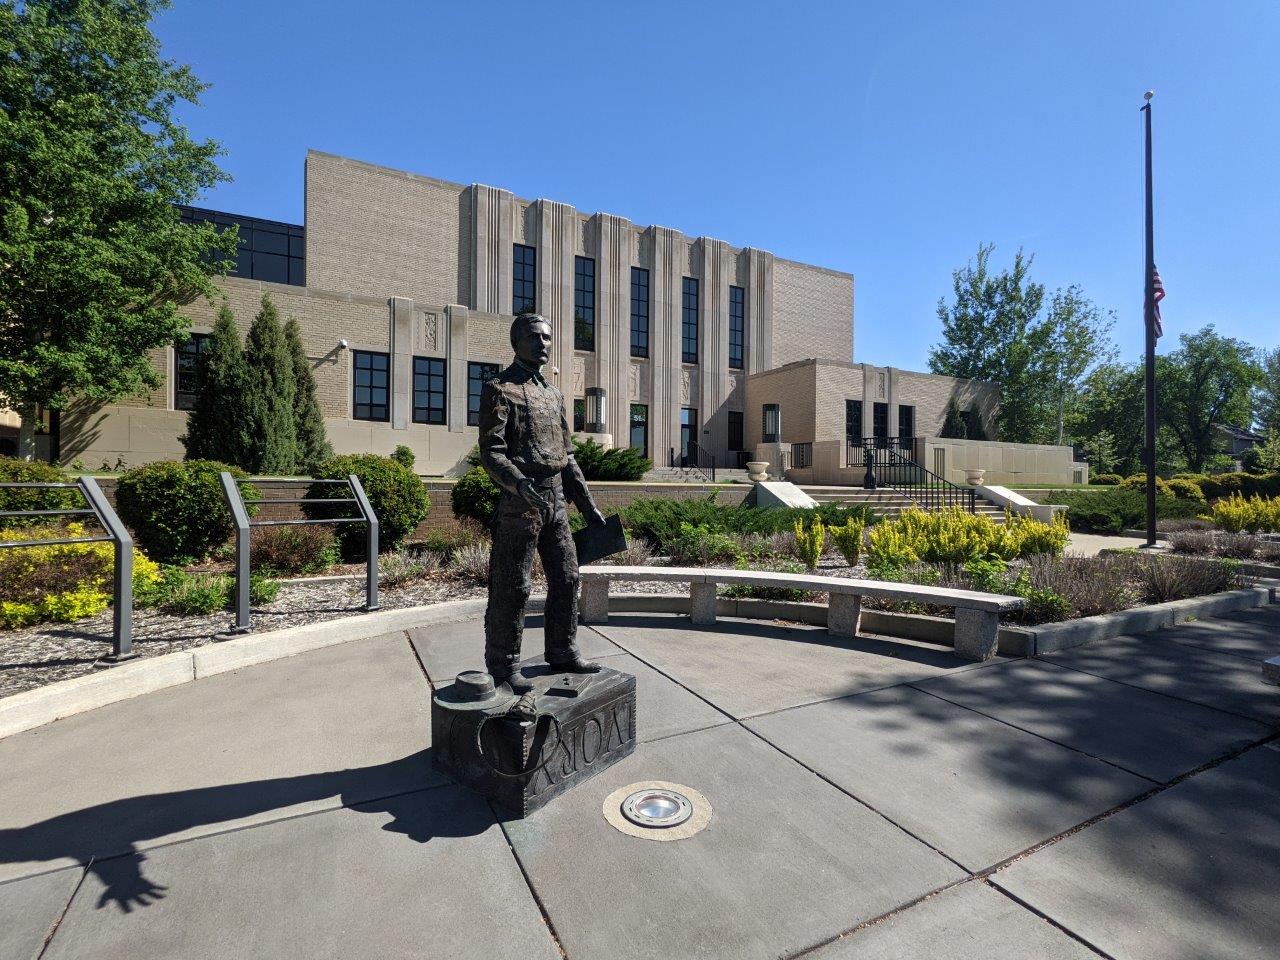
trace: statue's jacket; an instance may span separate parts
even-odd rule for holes
[[[557,477],[563,486],[564,497],[585,512],[593,506],[584,478],[576,462],[562,394],[536,371],[516,362],[484,383],[480,400],[480,456],[482,465],[495,484],[508,495],[517,498],[520,480],[527,478],[540,488],[554,487]]]

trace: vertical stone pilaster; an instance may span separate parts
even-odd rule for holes
[[[444,308],[447,341],[448,425],[449,432],[462,432],[468,429],[467,420],[467,386],[468,341],[467,332],[468,309],[459,305],[449,305]]]
[[[592,243],[587,247],[588,254],[596,259],[597,302],[596,324],[595,384],[606,389],[606,425],[616,447],[628,445],[629,439],[630,299],[630,274],[632,263],[632,226],[629,220],[600,212],[593,217]]]
[[[677,230],[652,225],[648,230],[651,251],[650,276],[651,309],[650,324],[650,412],[651,456],[657,466],[666,466],[669,449],[678,446],[681,387],[681,283],[686,264],[684,238]]]
[[[730,267],[728,245],[721,241],[702,236],[697,242],[701,275],[699,334],[700,388],[698,401],[700,424],[698,443],[715,455],[719,464],[727,464],[727,427],[723,409],[728,390],[728,285],[737,277]]]
[[[514,221],[517,204],[511,192],[481,184],[473,184],[470,188],[472,207],[471,308],[483,312],[509,314],[512,304],[512,252]]]
[[[415,304],[413,300],[401,297],[392,297],[390,303],[391,311],[390,352],[391,404],[391,429],[406,430],[411,420],[412,390],[412,335]]]
[[[573,395],[573,363],[574,357],[573,316],[574,255],[578,225],[576,210],[571,206],[541,198],[533,203],[537,226],[538,311],[550,321],[554,335],[550,363],[551,367],[559,370],[559,375],[550,377],[570,402]]]
[[[769,252],[752,248],[747,251],[748,259],[748,285],[746,291],[746,375],[757,373],[773,368],[773,338],[774,256]]]

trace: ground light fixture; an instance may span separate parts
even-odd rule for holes
[[[655,780],[633,783],[613,791],[604,801],[602,812],[607,822],[623,834],[640,839],[663,841],[683,840],[693,836],[705,828],[712,820],[712,808],[706,797],[697,790],[681,784]]]

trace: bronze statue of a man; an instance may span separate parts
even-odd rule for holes
[[[535,549],[541,558],[547,581],[545,617],[545,657],[555,672],[594,673],[600,666],[582,659],[576,644],[577,604],[579,581],[577,556],[566,513],[566,497],[576,505],[589,524],[604,524],[604,518],[592,499],[576,461],[561,392],[544,378],[541,371],[549,359],[552,333],[548,320],[536,314],[521,314],[511,325],[510,340],[516,354],[515,362],[484,384],[480,402],[480,459],[485,470],[502,492],[493,520],[488,601],[485,619],[485,661],[496,684],[506,684],[516,695],[530,691],[533,685],[518,671],[525,611],[531,587],[531,570]]]

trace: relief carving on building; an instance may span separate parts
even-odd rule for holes
[[[628,397],[631,402],[639,402],[643,400],[642,393],[642,388],[641,367],[633,363],[628,370]]]
[[[420,348],[423,352],[432,353],[441,353],[440,338],[439,316],[431,313],[420,314]]]
[[[572,397],[580,397],[585,395],[585,363],[583,358],[574,357],[573,361],[572,370]]]
[[[698,385],[695,371],[687,369],[682,369],[680,379],[680,388],[681,404],[685,406],[689,405],[692,397],[696,395],[698,391]]]
[[[887,399],[886,375],[882,370],[876,373],[876,397],[880,399]]]
[[[727,376],[726,391],[726,396],[733,396],[738,393],[742,385],[741,376],[731,374]]]

